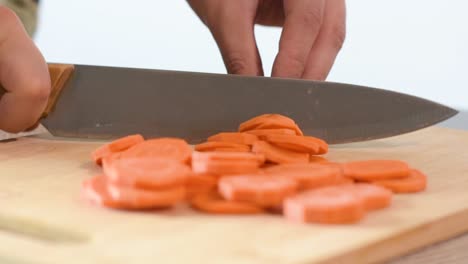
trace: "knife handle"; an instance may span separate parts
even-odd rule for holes
[[[46,107],[41,117],[41,119],[46,117],[53,109],[56,103],[61,92],[70,78],[75,69],[74,65],[70,64],[58,64],[48,63],[48,67],[51,80],[51,90],[48,102]]]
[[[74,65],[70,64],[64,64],[48,63],[48,68],[50,76],[51,84],[51,90],[48,102],[40,118],[41,119],[46,117],[53,109],[62,90],[71,76],[74,71]],[[0,97],[7,92],[0,84]],[[26,130],[27,131],[31,130],[38,126],[39,120],[33,127]]]

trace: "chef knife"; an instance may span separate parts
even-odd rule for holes
[[[383,89],[340,83],[264,77],[252,77],[233,75],[101,66],[60,64],[49,63],[49,68],[53,88],[48,105],[40,121],[54,136],[84,138],[111,139],[135,133],[139,133],[146,137],[181,137],[192,143],[198,143],[215,133],[223,131],[236,131],[240,123],[254,116],[266,113],[276,113],[288,116],[295,120],[306,134],[322,138],[332,144],[371,140],[403,134],[430,126],[454,116],[457,111],[441,104],[413,96]]]

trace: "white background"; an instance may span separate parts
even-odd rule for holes
[[[455,107],[468,109],[468,2],[464,0],[391,0],[384,1],[366,0],[348,1],[348,32],[345,45],[328,80],[371,86],[409,93]],[[42,0],[39,29],[35,38],[38,45],[48,61],[68,63],[136,67],[205,72],[226,73],[217,48],[209,32],[191,10],[185,0]],[[275,28],[258,27],[256,31],[265,72],[269,74],[272,62],[276,53],[280,30]]]

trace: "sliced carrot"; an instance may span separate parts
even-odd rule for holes
[[[82,192],[85,198],[93,203],[100,205],[109,207],[116,208],[122,207],[115,201],[112,198],[109,194],[107,188],[107,181],[103,175],[99,175],[86,179],[82,183]]]
[[[230,214],[228,215],[237,214],[255,214],[264,213],[263,209],[253,204],[244,202],[240,202],[228,201],[224,199],[218,194],[215,191],[210,193],[205,193],[199,194],[190,199],[190,205],[195,209],[205,212],[213,214]]]
[[[220,194],[227,200],[241,202],[249,202],[264,207],[272,207],[280,205],[286,197],[294,194],[297,189],[297,183],[292,179],[288,179],[284,177],[276,177],[261,175],[241,175],[237,176],[230,176],[221,178],[218,184]]]
[[[264,160],[264,156],[263,155],[259,155],[252,153],[248,153],[226,152],[200,152],[196,151],[191,155],[193,155],[192,160],[199,161],[255,161],[259,162]]]
[[[294,128],[294,130],[295,130],[297,135],[304,136],[304,134],[302,130],[300,129],[299,125],[296,124]]]
[[[344,178],[340,169],[335,166],[328,166],[325,164],[315,164],[308,163],[304,164],[285,164],[271,167],[264,170],[265,174],[273,176],[282,177],[287,177],[293,179],[298,183],[299,189],[303,190],[317,188],[337,184],[339,184],[341,179]]]
[[[319,149],[318,153],[319,155],[326,154],[328,152],[329,148],[328,143],[325,141],[319,138],[315,137],[307,136],[308,139],[312,141],[314,141],[319,145]]]
[[[355,181],[353,179],[342,175],[343,176],[340,176],[336,178],[335,177],[335,181],[330,185],[347,185],[355,183]]]
[[[329,145],[324,139],[305,135],[294,120],[286,116],[278,114],[263,114],[250,119],[240,124],[238,132],[221,132],[208,137],[206,142],[194,146],[195,152],[185,140],[171,137],[146,140],[139,134],[132,135],[115,140],[96,149],[92,154],[92,159],[103,167],[103,175],[96,176],[83,182],[83,192],[89,200],[106,207],[132,210],[170,207],[184,200],[197,210],[215,214],[256,214],[264,212],[280,213],[292,221],[337,224],[355,223],[361,220],[368,211],[389,207],[392,201],[392,192],[399,193],[419,192],[426,188],[427,178],[423,173],[415,169],[411,169],[407,163],[397,160],[368,160],[340,163],[318,156],[328,153]]]
[[[210,142],[227,142],[240,144],[245,145],[251,145],[256,141],[258,140],[258,137],[252,134],[247,133],[235,132],[222,132],[208,137],[207,141]]]
[[[223,152],[199,152],[195,151],[193,154],[192,163],[192,169],[197,173],[210,173],[218,175],[229,174],[253,173],[258,171],[260,166],[266,161],[264,155],[249,153]]]
[[[301,152],[306,152],[314,155],[318,154],[320,150],[320,146],[315,139],[309,139],[309,137],[293,135],[270,134],[263,137],[263,140],[268,142],[279,147],[284,148],[290,150]]]
[[[257,153],[255,154],[260,165],[261,167],[264,163],[265,165],[266,160],[266,156],[264,154],[260,153]]]
[[[103,145],[98,148],[91,153],[91,157],[94,162],[98,165],[102,165],[102,160],[106,157],[112,154],[112,153],[108,148],[106,145]]]
[[[264,122],[255,128],[256,130],[265,129],[270,129],[285,128],[294,130],[296,135],[302,136],[304,135],[302,131],[297,124],[292,125],[286,124],[284,124],[275,120],[269,120],[265,122]]]
[[[186,165],[174,160],[168,160],[156,158],[121,158],[112,160],[104,159],[103,166],[104,174],[108,177],[110,181],[120,185],[133,186],[133,187],[142,188],[157,189],[168,188],[181,185],[185,183],[186,178],[191,172],[190,168]]]
[[[217,185],[219,177],[215,175],[209,174],[198,174],[192,173],[187,179],[186,185],[187,191],[187,198],[190,199],[199,194],[205,193],[216,192],[217,188]]]
[[[216,148],[208,151],[219,152],[242,152],[247,153],[251,151],[250,147],[246,148],[244,145],[243,147],[239,147],[225,148]]]
[[[371,184],[365,183],[358,183],[356,184],[350,184],[345,187],[348,188],[355,193],[358,197],[362,198],[364,203],[367,210],[376,210],[384,208],[389,207],[392,201],[392,192],[383,187]]]
[[[116,201],[124,205],[129,209],[140,209],[163,208],[170,207],[184,200],[186,194],[186,190],[184,186],[180,186],[161,190],[149,190],[133,188],[133,187],[113,185],[114,184],[108,184],[108,191],[111,197]]]
[[[250,150],[250,146],[248,145],[229,142],[217,141],[208,141],[210,142],[206,142],[195,145],[195,150],[200,152],[205,151],[211,151],[218,150],[222,149],[233,150],[233,152],[249,152]]]
[[[211,188],[215,188],[217,185],[219,178],[218,176],[211,174],[203,173],[199,174],[195,173],[191,173],[187,178],[186,183],[187,188],[198,188],[198,187],[210,189]]]
[[[325,157],[311,155],[309,159],[309,162],[314,163],[328,163],[329,161],[328,159],[324,158]]]
[[[121,138],[109,143],[108,146],[109,150],[113,152],[118,152],[126,150],[131,147],[135,145],[144,141],[144,139],[142,135],[138,134],[133,134],[135,135],[131,135]]]
[[[117,153],[123,151],[124,151],[133,146],[144,141],[144,137],[139,134],[133,134],[135,135],[131,135],[124,137],[120,138],[111,142],[101,146],[91,153],[92,157],[92,159],[99,165],[103,164],[102,163],[102,159],[107,156],[113,153]]]
[[[411,169],[409,177],[405,178],[397,179],[393,179],[373,181],[372,183],[386,188],[396,193],[411,193],[420,192],[425,190],[427,186],[427,176],[419,170]]]
[[[114,152],[116,153],[112,153],[111,155],[105,157],[103,160],[106,159],[114,160],[115,159],[120,159],[122,155],[123,152]]]
[[[279,123],[285,124],[289,126],[291,126],[295,125],[295,121],[290,118],[283,115],[278,114],[268,113],[269,114],[264,114],[253,117],[244,122],[239,125],[239,131],[241,132],[254,129],[265,122],[270,120],[274,120],[278,122]]]
[[[83,182],[83,192],[86,198],[92,202],[102,206],[118,209],[144,209],[169,207],[183,200],[185,196],[185,187],[178,187],[161,191],[151,191],[122,186],[113,185],[109,183],[104,175],[99,175],[88,179]]]
[[[359,198],[356,194],[345,187],[341,186],[333,186],[307,191],[293,196],[286,199],[283,206],[283,211],[286,218],[295,222],[315,223],[332,224],[349,224],[358,222],[365,217],[366,210],[363,200]]]
[[[277,215],[283,215],[283,206],[282,204],[274,207],[268,208],[265,209],[269,212],[267,213],[269,213]]]
[[[253,144],[252,149],[253,153],[261,154],[265,155],[266,160],[271,162],[280,164],[285,163],[309,163],[309,153],[302,153],[288,150],[277,147],[268,143],[264,141],[258,141]]]
[[[289,129],[280,128],[278,129],[258,129],[246,131],[245,133],[251,134],[256,136],[260,139],[261,139],[265,136],[272,134],[289,135],[296,135],[296,134],[295,130]]]
[[[356,180],[363,181],[372,181],[379,180],[400,178],[404,178],[409,176],[410,170],[408,164],[402,161],[396,160],[365,160],[363,161],[357,161],[345,163],[343,165],[343,170],[345,175]]]
[[[198,187],[190,187],[192,188],[187,187],[186,192],[186,197],[188,201],[201,194],[205,194],[209,193],[216,192],[216,188],[210,188],[206,186],[202,186]]]
[[[231,175],[249,173],[255,173],[259,171],[260,164],[257,160],[251,161],[224,161],[220,160],[216,161],[208,161],[192,160],[192,168],[193,172],[198,173],[207,173],[217,175]]]
[[[192,151],[190,145],[184,140],[176,138],[158,138],[144,141],[132,147],[127,150],[122,154],[122,158],[149,158],[170,159],[185,163],[189,161]]]
[[[244,131],[253,129],[264,120],[270,118],[275,118],[275,114],[269,113],[265,114],[263,114],[255,116],[245,121],[240,124],[238,130],[240,131]],[[294,120],[290,119],[292,120],[287,120],[290,122],[295,123]],[[277,118],[283,118],[279,114]],[[286,116],[285,120],[290,118],[288,118]]]
[[[290,118],[283,115],[275,114],[265,114],[253,118],[246,121],[240,124],[239,128],[239,132],[243,132],[255,129],[267,129],[286,128],[294,130],[296,135],[303,135],[303,133],[295,122]]]

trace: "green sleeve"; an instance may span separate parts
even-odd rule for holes
[[[4,5],[9,8],[13,10],[18,16],[21,20],[26,30],[31,37],[33,36],[36,30],[37,24],[37,20],[38,6],[37,1],[33,0],[0,0],[0,5]]]

